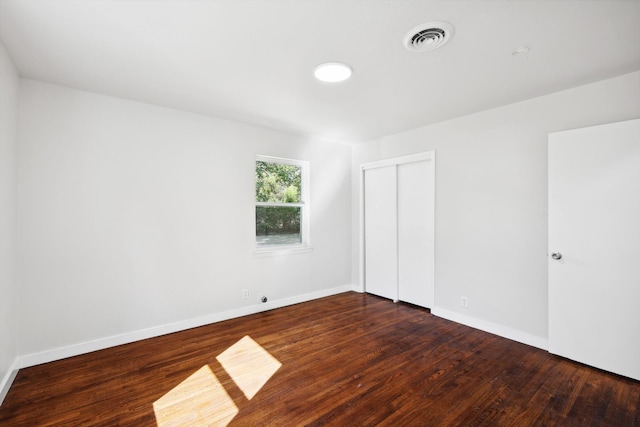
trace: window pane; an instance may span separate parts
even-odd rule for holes
[[[263,202],[288,203],[301,203],[301,168],[300,166],[271,162],[256,161],[256,202]]]
[[[272,245],[301,244],[301,231],[300,227],[301,221],[301,207],[266,206],[256,206],[256,242],[258,246]]]

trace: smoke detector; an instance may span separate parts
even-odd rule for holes
[[[404,38],[404,46],[411,51],[427,51],[434,50],[444,45],[453,36],[454,32],[453,26],[445,22],[429,22],[418,26],[411,30]]]

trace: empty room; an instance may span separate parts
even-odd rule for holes
[[[640,0],[83,0],[0,0],[0,426],[45,426],[640,426]]]

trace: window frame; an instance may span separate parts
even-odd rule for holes
[[[302,160],[262,155],[256,155],[254,162],[254,172],[256,163],[257,162],[276,163],[300,167],[301,174],[300,203],[270,202],[257,202],[255,195],[255,190],[257,182],[254,177],[254,191],[253,195],[254,203],[254,255],[262,256],[266,256],[307,252],[312,250],[310,235],[310,189],[310,162]],[[290,244],[280,244],[264,245],[258,246],[256,239],[257,235],[256,224],[256,208],[261,206],[288,207],[300,207],[300,243]]]

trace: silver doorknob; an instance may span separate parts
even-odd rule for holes
[[[556,260],[560,260],[562,258],[562,254],[559,252],[553,252],[551,255],[552,259]]]

